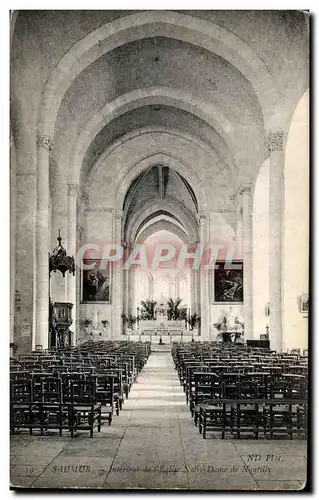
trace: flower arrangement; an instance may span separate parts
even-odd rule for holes
[[[134,329],[134,327],[136,323],[139,319],[138,317],[131,314],[125,315],[127,314],[122,314],[123,321],[127,324],[127,328],[130,329]]]
[[[185,318],[185,319],[188,324],[190,328],[190,330],[193,330],[196,326],[200,324],[200,319],[201,319],[199,315],[195,312],[196,313],[190,314]]]
[[[87,327],[91,325],[92,324],[92,320],[91,320],[87,318],[85,318],[83,322],[85,327]]]

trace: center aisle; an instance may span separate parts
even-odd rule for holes
[[[124,434],[104,487],[109,488],[129,487],[172,488],[198,489],[203,488],[215,489],[226,488],[239,488],[258,489],[258,485],[249,472],[241,472],[233,476],[228,475],[229,465],[242,467],[244,462],[232,442],[217,440],[203,440],[194,426],[186,403],[184,394],[177,375],[170,352],[153,352],[132,390],[125,409],[132,408],[127,420]]]

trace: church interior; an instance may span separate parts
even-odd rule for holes
[[[309,18],[304,11],[166,10],[23,10],[10,12],[10,224],[11,228],[10,395],[11,488],[63,488],[221,490],[302,490],[307,480],[309,240]]]

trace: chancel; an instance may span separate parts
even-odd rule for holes
[[[10,97],[11,211],[10,420],[12,455],[11,484],[15,487],[54,488],[61,487],[199,489],[303,489],[306,476],[308,340],[309,178],[309,18],[307,11],[155,10],[127,11],[16,10],[11,13],[11,93]],[[264,457],[278,450],[286,459],[269,465]],[[249,455],[261,453],[261,470],[250,468]]]

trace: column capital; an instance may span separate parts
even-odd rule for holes
[[[69,183],[68,185],[67,183],[67,195],[72,197],[76,197],[78,192],[79,186],[77,184],[73,183]]]
[[[252,182],[243,182],[238,186],[237,191],[238,194],[241,195],[245,192],[251,192],[252,190]]]
[[[235,202],[236,202],[237,198],[237,191],[233,191],[229,196],[230,201]]]
[[[284,135],[283,131],[270,131],[267,138],[266,145],[267,148],[270,153],[276,151],[282,151],[283,149],[283,139]]]
[[[54,145],[53,141],[50,136],[43,134],[38,134],[36,138],[36,148],[37,150],[50,151],[52,150]]]
[[[188,247],[193,248],[197,248],[199,246],[200,242],[197,240],[194,241],[189,243],[188,242]]]
[[[205,221],[207,218],[207,214],[203,212],[199,212],[198,215],[198,220],[201,221],[201,220]]]
[[[83,190],[81,196],[81,202],[87,206],[89,203],[89,193],[87,191]]]

